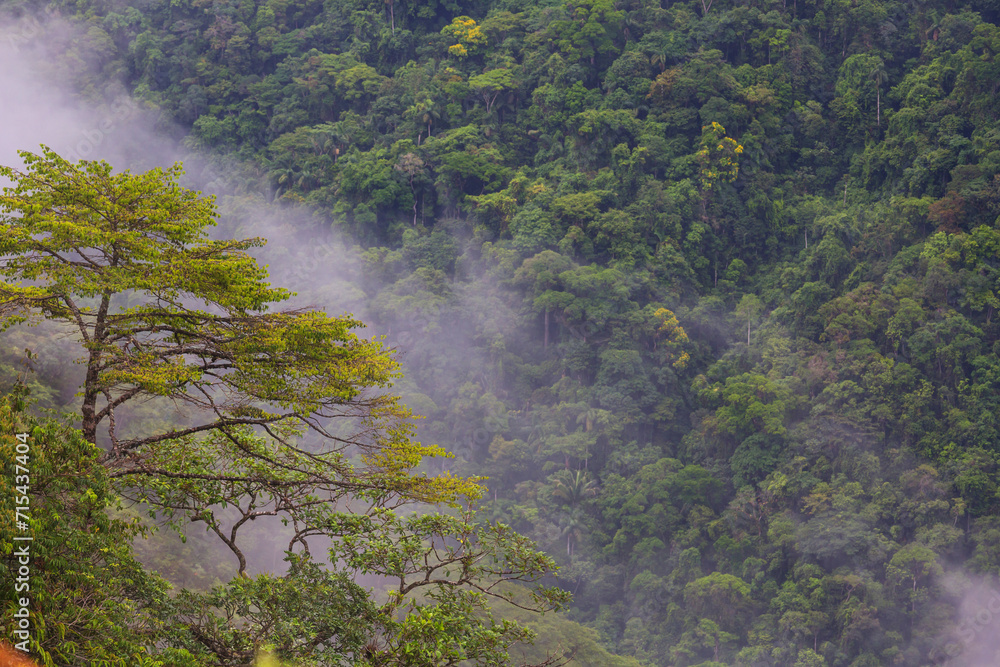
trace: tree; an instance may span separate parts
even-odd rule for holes
[[[597,495],[597,485],[595,481],[588,478],[588,474],[584,471],[577,470],[575,473],[567,469],[563,469],[550,476],[554,485],[553,496],[560,499],[574,510],[583,503],[585,499]]]
[[[937,554],[930,548],[915,543],[906,545],[897,552],[886,566],[887,579],[897,586],[902,587],[909,583],[911,589],[906,596],[910,604],[910,612],[915,613],[917,603],[927,597],[927,590],[917,585],[942,574],[943,570],[939,563]]]
[[[573,545],[580,542],[583,538],[585,534],[586,524],[586,514],[578,507],[563,513],[558,520],[560,528],[560,538],[565,536],[567,541],[567,557],[572,559],[573,553]]]
[[[739,617],[752,607],[749,585],[734,575],[713,572],[687,584],[684,589],[684,599],[691,611],[705,618],[713,619],[724,629],[731,629],[738,626]]]
[[[610,0],[575,0],[563,4],[569,19],[552,21],[548,27],[550,37],[557,46],[573,60],[588,59],[591,65],[595,65],[595,60],[598,55],[616,51],[615,39],[624,21],[625,12],[614,8],[614,3]]]
[[[882,59],[876,55],[862,53],[849,56],[841,65],[835,89],[837,96],[831,103],[831,107],[845,123],[849,125],[851,135],[860,136],[870,128],[870,120],[864,118],[874,105],[876,112],[877,128],[880,123],[880,90],[888,79]]]
[[[872,69],[869,75],[875,85],[876,95],[877,127],[880,127],[880,95],[881,87],[888,82],[888,75],[884,67],[884,63],[881,58],[875,57],[871,62]]]
[[[741,319],[745,319],[747,323],[747,345],[750,346],[751,326],[754,320],[759,316],[763,309],[764,305],[760,298],[754,294],[746,294],[741,299],[736,309],[737,316]]]
[[[514,87],[515,81],[512,71],[506,68],[500,68],[491,70],[470,78],[469,83],[472,89],[481,95],[486,105],[486,113],[489,114],[498,97],[504,92]]]
[[[348,482],[338,449],[356,445],[370,457],[385,456],[386,472],[393,466],[391,451],[403,456],[419,453],[406,444],[405,411],[396,398],[371,391],[388,385],[398,373],[396,364],[377,341],[362,341],[350,331],[361,323],[351,317],[331,318],[321,312],[298,309],[269,312],[272,304],[288,299],[290,293],[265,283],[266,273],[245,251],[263,245],[264,240],[216,241],[206,239],[205,227],[214,224],[215,203],[179,186],[180,166],[140,174],[112,174],[109,163],[84,161],[75,166],[46,148],[41,156],[22,151],[26,172],[2,166],[0,174],[15,182],[0,198],[4,225],[0,238],[5,258],[0,266],[0,311],[5,327],[26,320],[34,309],[47,318],[67,322],[77,330],[87,354],[81,408],[83,436],[93,444],[106,435],[108,448],[101,459],[117,476],[148,470],[141,461],[162,443],[215,432],[239,444],[247,427],[259,427],[274,441],[294,452],[293,437],[306,431],[336,444],[330,453],[310,456],[327,463],[331,477]],[[116,430],[116,412],[130,402],[161,396],[188,407],[197,423],[166,432],[122,438]],[[352,434],[333,434],[330,419],[366,419],[367,427]]]
[[[700,143],[700,149],[695,156],[701,168],[699,176],[702,187],[707,193],[720,183],[727,183],[735,180],[739,172],[739,158],[744,148],[733,139],[726,136],[725,127],[714,121],[709,125],[704,126]]]
[[[731,376],[726,379],[724,386],[715,385],[705,392],[704,396],[711,399],[718,395],[723,404],[715,413],[715,425],[720,431],[731,434],[739,434],[742,438],[757,433],[763,433],[780,435],[784,433],[783,417],[791,397],[791,392],[780,384],[774,382],[759,374],[745,373],[738,376]]]
[[[703,219],[709,221],[708,205],[712,197],[713,190],[717,192],[722,184],[735,181],[739,173],[739,161],[744,149],[736,140],[726,136],[726,129],[717,122],[713,121],[708,125],[703,126],[699,149],[694,158],[699,166],[699,178],[701,198],[701,210]],[[718,224],[713,218],[712,226],[718,230]]]
[[[530,541],[503,524],[477,525],[471,510],[452,516],[436,514],[401,516],[384,509],[365,515],[341,513],[331,517],[330,533],[345,538],[336,542],[329,555],[341,568],[332,574],[308,558],[290,557],[290,572],[281,578],[266,574],[253,578],[238,578],[207,593],[183,592],[171,605],[178,622],[173,634],[175,643],[193,655],[228,664],[248,664],[258,646],[268,646],[283,659],[318,660],[321,665],[410,666],[433,667],[459,664],[506,665],[511,644],[531,641],[535,633],[511,621],[496,622],[485,602],[494,598],[523,610],[537,610],[539,604],[556,610],[568,601],[568,593],[555,588],[533,591],[520,584],[533,582],[552,561],[532,548]],[[353,579],[366,575],[387,578],[391,583],[384,602],[377,604]]]
[[[453,19],[450,24],[441,29],[441,34],[452,38],[457,43],[449,47],[448,52],[458,58],[464,58],[471,54],[477,53],[480,48],[488,43],[487,36],[475,20],[467,16],[460,16]]]
[[[399,162],[393,167],[397,170],[407,175],[413,201],[413,226],[416,226],[417,210],[417,200],[414,189],[414,177],[424,174],[424,163],[422,159],[413,153],[406,153],[400,157]]]
[[[290,294],[265,282],[266,272],[245,251],[263,240],[212,241],[204,229],[214,223],[214,202],[178,185],[181,168],[114,174],[107,162],[70,163],[45,147],[41,156],[22,151],[25,171],[2,166],[0,174],[14,183],[2,193],[0,313],[5,326],[42,316],[74,327],[85,350],[81,409],[83,443],[106,445],[98,466],[126,498],[147,504],[156,519],[204,522],[238,558],[240,578],[206,598],[179,597],[170,620],[169,644],[184,651],[200,651],[209,664],[246,664],[260,646],[271,643],[297,658],[336,645],[351,654],[361,633],[370,645],[384,636],[406,641],[366,664],[445,665],[486,655],[488,664],[505,664],[508,646],[532,636],[520,626],[483,617],[489,596],[512,600],[517,597],[496,587],[509,580],[530,583],[554,569],[554,562],[503,525],[483,526],[475,520],[472,505],[484,490],[473,479],[412,474],[422,457],[443,452],[411,441],[410,413],[396,397],[382,392],[398,374],[396,362],[377,340],[363,341],[350,332],[360,322],[305,309],[270,311]],[[296,564],[282,582],[265,576],[249,584],[239,530],[261,516],[279,516],[291,526],[287,554],[292,563],[313,563],[308,540],[319,535],[332,541],[330,562],[342,562],[359,573],[391,576],[400,582],[390,608],[371,613],[371,602],[348,580]],[[189,409],[184,423],[161,432],[122,435],[121,412],[130,402],[163,397]],[[568,598],[561,591],[532,585],[522,606],[536,611],[558,608]],[[428,514],[402,519],[393,510],[416,501],[448,504],[457,515]],[[321,606],[293,593],[305,587],[329,592]],[[215,606],[226,609],[223,618],[202,611]],[[297,639],[307,625],[312,636],[305,644]],[[348,616],[362,622],[329,623]]]

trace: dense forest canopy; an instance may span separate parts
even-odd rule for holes
[[[60,54],[47,68],[93,103],[110,103],[123,84],[139,103],[184,129],[188,145],[214,155],[237,190],[222,227],[238,236],[241,213],[266,198],[291,218],[309,208],[361,254],[360,296],[369,323],[402,349],[404,400],[421,415],[420,437],[459,454],[455,472],[489,476],[484,512],[531,538],[563,566],[557,583],[575,595],[568,615],[537,621],[579,647],[577,664],[850,666],[901,665],[994,665],[1000,663],[993,603],[1000,581],[1000,358],[1000,5],[993,1],[896,1],[424,0],[81,0],[7,3],[22,20],[74,28],[48,31]]]

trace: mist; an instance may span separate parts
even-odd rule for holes
[[[417,439],[458,454],[456,458],[427,460],[420,471],[492,475],[483,514],[508,522],[559,559],[576,596],[573,617],[605,645],[659,664],[689,664],[734,644],[759,652],[739,665],[849,665],[849,652],[897,664],[985,667],[1000,664],[1000,591],[995,576],[972,575],[966,569],[995,573],[1000,531],[970,528],[971,514],[955,481],[962,469],[925,452],[966,446],[957,441],[918,443],[908,427],[921,425],[935,409],[930,398],[917,394],[918,363],[908,336],[930,349],[952,335],[930,328],[917,338],[925,319],[952,317],[961,279],[934,312],[915,266],[930,261],[916,245],[898,263],[891,249],[905,243],[888,232],[884,252],[863,247],[882,233],[849,207],[846,175],[825,209],[821,188],[793,149],[747,145],[747,156],[788,151],[772,164],[749,166],[735,183],[753,205],[783,198],[761,226],[734,188],[732,219],[718,216],[723,194],[690,184],[669,195],[686,162],[695,175],[697,159],[658,120],[597,172],[598,148],[574,164],[588,142],[537,123],[502,168],[521,166],[536,201],[518,195],[521,211],[542,212],[538,241],[527,232],[518,240],[517,215],[481,226],[453,202],[429,206],[424,227],[409,210],[378,213],[392,246],[363,249],[344,231],[332,211],[291,203],[315,195],[309,188],[276,201],[265,167],[198,149],[198,140],[149,103],[133,98],[114,69],[113,47],[51,13],[6,21],[0,30],[0,165],[18,165],[17,149],[37,152],[41,143],[70,160],[103,160],[133,173],[183,162],[186,187],[217,197],[219,225],[209,230],[213,238],[267,238],[267,244],[250,252],[293,297],[273,308],[312,308],[365,322],[359,337],[383,337],[404,373],[392,388],[417,415]],[[36,357],[18,362],[46,381],[33,384],[43,407],[73,411],[83,373],[73,332],[49,321],[0,336],[3,356],[19,361],[30,348]],[[236,573],[234,556],[198,523],[184,545],[165,531],[135,549],[146,564],[163,564],[155,550],[167,545],[193,572],[163,572],[204,587]],[[250,573],[280,572],[290,533],[275,517],[260,517],[243,532]],[[765,70],[741,62],[740,85],[754,90],[746,118],[771,113]],[[590,243],[589,236],[633,236],[623,251],[584,252],[557,240],[560,224]],[[649,323],[666,309],[685,329],[686,371],[664,351],[663,325]],[[487,123],[458,104],[459,112],[441,111],[434,120],[434,142],[459,124],[441,114],[486,126],[486,136],[497,145],[506,140]],[[625,162],[634,180],[662,190],[644,223],[628,193]],[[652,119],[660,102],[645,95],[643,72],[653,59],[632,58],[629,83]],[[164,417],[163,405],[130,408],[121,418],[123,431]],[[799,100],[787,117],[819,125],[826,102]],[[552,200],[591,193],[601,203],[559,213]],[[814,235],[815,220],[844,220],[859,228],[842,242],[835,228]],[[723,597],[712,576],[724,572],[729,588],[746,586],[745,607]],[[405,112],[374,143],[405,145]],[[658,52],[660,76],[684,74],[682,58]],[[538,95],[556,108],[562,83],[538,78]],[[799,252],[803,199],[814,199],[807,242]],[[540,256],[535,297],[519,269]],[[423,139],[430,173],[445,163],[429,138]],[[940,401],[955,413],[967,398],[958,388]],[[764,297],[738,318],[740,295]],[[787,167],[787,188],[761,184]],[[432,80],[395,81],[430,94]],[[429,179],[404,195],[444,190]],[[725,106],[714,96],[697,111],[704,116]],[[758,143],[776,142],[776,130],[754,130]],[[888,115],[864,131],[866,141],[888,125]],[[610,96],[574,102],[595,112]],[[834,91],[833,79],[808,83],[810,90]],[[327,123],[339,101],[307,122]],[[559,147],[540,168],[542,143]],[[420,52],[428,71],[446,61]],[[780,142],[806,142],[798,127]],[[292,120],[269,133],[280,134],[307,121]],[[971,472],[985,459],[961,459]],[[703,259],[700,285],[691,266]],[[320,540],[311,545],[314,556],[324,552]],[[788,39],[807,40],[805,27]]]
[[[70,161],[103,159],[119,171],[140,172],[181,162],[185,169],[182,185],[217,197],[220,214],[219,226],[207,231],[215,238],[259,236],[269,240],[266,246],[252,251],[258,261],[269,267],[272,285],[286,288],[297,294],[277,307],[314,307],[334,315],[356,312],[364,306],[357,253],[330,232],[329,222],[311,211],[272,204],[268,190],[238,193],[234,183],[243,175],[222,170],[219,163],[183,145],[183,132],[150,106],[127,95],[120,83],[101,90],[79,90],[79,84],[100,73],[101,57],[88,48],[87,36],[55,15],[14,19],[8,17],[0,34],[0,85],[6,93],[0,99],[0,164],[21,168],[20,149],[39,154],[43,145]],[[82,351],[74,328],[46,321],[33,326],[19,325],[3,334],[4,353],[16,359],[28,348],[35,358],[21,362],[25,369],[60,387],[56,395],[41,394],[41,385],[34,383],[35,397],[47,407],[71,412],[77,410],[79,399],[73,396],[83,382]],[[161,572],[170,579],[193,579],[207,585],[235,575],[235,557],[197,522],[183,529],[189,538],[184,544],[173,531],[161,530],[156,540],[136,543],[136,554],[149,565],[162,566],[158,553],[164,549],[182,554],[192,572]],[[275,517],[261,517],[241,533],[251,573],[285,571],[283,559],[291,532]],[[116,411],[121,434],[141,431],[153,405],[145,404]],[[324,546],[313,538],[310,545],[313,556],[323,558]],[[58,69],[64,62],[74,62],[73,71]],[[360,331],[361,336],[377,335],[373,331]],[[178,413],[175,418],[182,420],[189,416]]]
[[[335,316],[350,314],[365,324],[355,332],[362,337],[382,337],[403,365],[404,378],[389,390],[400,394],[418,415],[430,399],[418,391],[410,374],[430,354],[468,361],[478,356],[465,326],[449,332],[426,329],[427,320],[394,322],[384,332],[374,326],[368,295],[385,287],[363,277],[364,261],[361,251],[332,229],[330,217],[314,209],[275,202],[266,180],[218,157],[200,153],[185,144],[185,133],[158,110],[128,95],[120,81],[99,90],[80,83],[100,78],[102,63],[99,45],[89,44],[87,35],[53,14],[6,20],[0,34],[0,87],[13,93],[0,97],[0,164],[21,168],[20,149],[39,154],[44,145],[68,160],[104,160],[120,171],[140,172],[181,162],[185,170],[183,186],[215,196],[220,213],[217,227],[207,230],[212,238],[265,238],[266,245],[249,251],[269,272],[271,285],[291,290],[292,297],[274,308],[314,308]],[[33,383],[37,398],[46,407],[73,413],[79,405],[75,393],[83,383],[83,367],[77,363],[82,351],[73,329],[52,321],[31,326],[17,326],[2,335],[7,358],[17,358],[27,348],[36,356],[21,365],[60,388],[56,395],[45,395],[40,383]],[[136,542],[136,554],[149,566],[161,567],[165,562],[157,555],[164,549],[183,556],[192,572],[161,571],[168,579],[191,578],[204,586],[227,579],[237,573],[234,555],[198,522],[181,529],[187,539],[170,530],[161,530],[155,540]],[[285,571],[284,555],[292,532],[276,517],[260,517],[241,531],[249,574]],[[417,437],[426,443],[434,442],[469,457],[474,449],[483,451],[493,434],[480,428],[457,434],[429,433],[423,420],[417,420]],[[153,403],[116,409],[119,434],[139,433],[150,418],[150,410],[163,412],[164,406]],[[325,540],[309,538],[312,557],[325,560]],[[445,459],[426,462],[436,472],[455,468]],[[382,583],[377,577],[364,577],[359,582],[372,587]],[[465,297],[462,309],[473,310],[473,304]],[[191,415],[176,413],[175,418],[181,423]],[[238,518],[234,511],[228,512],[230,523]],[[469,321],[456,311],[456,322]],[[74,63],[72,70],[63,69],[65,62]],[[457,436],[459,445],[448,442]]]

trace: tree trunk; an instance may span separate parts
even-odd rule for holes
[[[876,85],[877,99],[877,127],[881,128],[880,127],[880,87]]]
[[[413,220],[412,224],[415,228],[417,220],[417,201],[413,187],[413,176],[411,173],[409,183],[411,191],[411,195],[414,199],[413,210]],[[418,133],[418,146],[419,144],[419,135]]]
[[[544,335],[543,350],[547,349],[549,338],[549,310],[546,306],[544,313]]]
[[[96,432],[97,428],[96,411],[96,402],[99,393],[96,388],[98,377],[97,365],[100,359],[100,352],[96,350],[91,350],[88,361],[84,389],[83,403],[81,407],[82,419],[81,428],[85,439],[92,444],[96,444]]]
[[[98,423],[96,412],[96,404],[100,391],[98,386],[99,380],[99,366],[102,354],[101,347],[106,334],[106,320],[110,303],[110,292],[104,292],[98,310],[91,343],[84,386],[84,399],[81,407],[82,421],[81,427],[85,439],[92,444],[98,444],[96,435]],[[68,298],[68,304],[73,311],[77,311],[75,304]],[[86,340],[86,332],[82,333]]]

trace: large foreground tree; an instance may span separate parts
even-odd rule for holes
[[[393,397],[374,390],[388,386],[399,368],[379,342],[359,339],[351,330],[362,324],[350,317],[334,318],[316,310],[271,310],[292,294],[266,283],[266,272],[246,251],[264,244],[263,239],[209,240],[205,229],[215,225],[215,200],[179,186],[180,165],[139,174],[117,173],[105,162],[82,161],[75,166],[46,148],[41,156],[22,151],[26,171],[0,166],[0,175],[15,182],[0,197],[0,277],[0,312],[5,326],[22,319],[33,310],[47,318],[65,321],[77,329],[87,354],[81,410],[83,435],[96,445],[104,432],[111,447],[103,459],[112,468],[126,467],[159,442],[213,431],[229,434],[248,426],[262,427],[273,439],[287,445],[291,434],[309,430],[341,448],[350,445],[369,453],[394,449],[415,454],[401,425],[409,415]],[[137,434],[123,439],[116,430],[115,412],[132,401],[162,396],[186,407],[192,425],[164,432]],[[365,428],[333,434],[331,420],[360,419]]]
[[[557,609],[567,597],[556,589],[510,587],[516,582],[534,584],[554,568],[552,561],[503,525],[478,525],[471,507],[484,490],[474,480],[414,473],[423,456],[446,455],[443,449],[412,442],[411,414],[387,389],[399,371],[391,351],[352,332],[361,322],[308,309],[272,310],[291,293],[268,285],[266,271],[246,252],[264,240],[218,241],[205,234],[217,217],[213,200],[179,186],[180,166],[138,174],[114,173],[106,162],[70,163],[45,147],[41,155],[21,151],[24,170],[0,166],[0,175],[13,182],[0,196],[0,317],[3,327],[38,318],[61,321],[76,330],[84,350],[80,413],[83,439],[104,448],[99,460],[120,494],[146,506],[154,517],[179,523],[203,522],[236,556],[240,576],[249,569],[240,530],[261,516],[277,516],[287,524],[289,572],[281,578],[263,574],[252,582],[244,576],[209,595],[190,593],[176,599],[165,623],[171,644],[183,648],[189,665],[244,665],[268,645],[282,655],[325,664],[506,664],[506,649],[531,635],[516,624],[494,622],[485,603],[492,595],[534,610]],[[179,407],[179,424],[165,429],[122,428],[120,416],[129,405],[158,398]],[[350,580],[354,574],[380,575],[396,582],[386,602],[378,603]],[[445,503],[454,513],[403,520],[392,511],[413,502]],[[326,573],[309,549],[313,537],[333,540],[330,555],[347,573]]]

